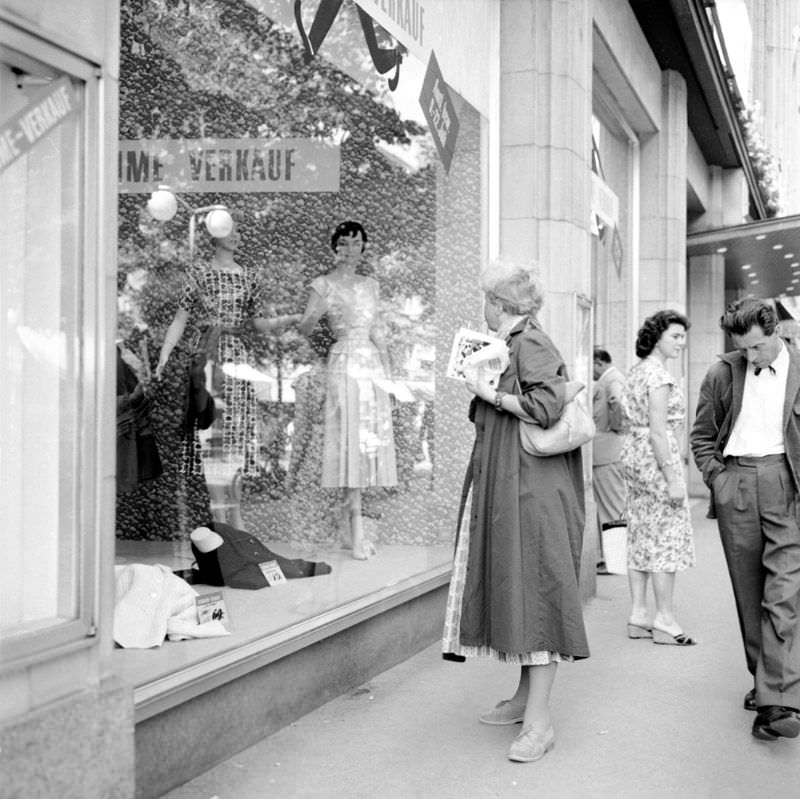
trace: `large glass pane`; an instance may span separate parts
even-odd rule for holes
[[[290,3],[272,2],[126,0],[122,5],[120,188],[119,336],[123,399],[133,394],[149,460],[137,461],[118,483],[117,565],[162,563],[190,578],[200,594],[210,589],[189,567],[198,559],[190,538],[197,528],[226,525],[254,536],[301,578],[265,592],[224,588],[234,635],[217,645],[227,646],[279,629],[449,563],[461,481],[469,444],[464,387],[437,383],[455,328],[476,320],[477,273],[481,250],[482,118],[456,95],[459,119],[458,150],[448,171],[440,162],[419,101],[427,65],[406,53],[396,74],[394,41],[350,2],[341,5],[315,58],[307,59]],[[314,39],[316,11],[336,4],[303,3],[303,27]],[[172,647],[173,663],[184,662],[216,645]],[[227,237],[226,215],[208,211],[219,204],[231,214],[236,228]],[[348,220],[360,223],[337,237],[337,225]]]
[[[3,368],[4,403],[0,426],[0,491],[3,521],[0,537],[4,563],[0,591],[0,634],[6,638],[78,616],[78,480],[81,469],[78,440],[81,321],[80,285],[81,275],[81,177],[83,166],[83,89],[81,83],[14,49],[0,47],[0,250],[3,260],[0,276],[0,358]]]

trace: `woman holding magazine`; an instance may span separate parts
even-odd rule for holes
[[[519,424],[534,422],[548,429],[558,420],[564,405],[567,376],[564,360],[535,317],[543,301],[543,290],[534,268],[497,260],[482,274],[481,287],[485,293],[485,316],[488,327],[509,346],[509,364],[494,386],[479,373],[467,374],[466,386],[473,395],[468,415],[475,426],[475,440],[465,479],[443,641],[444,659],[461,660],[471,656],[490,656],[521,668],[516,692],[479,718],[488,725],[524,725],[509,747],[509,760],[524,762],[539,760],[555,743],[549,705],[550,695],[558,664],[590,656],[582,616],[579,575],[584,517],[581,449],[540,459],[527,453],[519,445]]]

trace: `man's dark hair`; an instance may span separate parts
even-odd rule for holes
[[[594,347],[593,354],[593,359],[608,364],[612,364],[612,359],[609,353],[604,349],[600,347]]]
[[[778,322],[777,312],[769,303],[761,299],[753,298],[746,298],[728,304],[725,312],[720,319],[720,326],[727,334],[740,336],[745,335],[755,326],[760,327],[766,336],[770,336],[775,332]]]
[[[681,325],[687,332],[691,325],[687,317],[674,310],[662,310],[645,319],[644,323],[637,333],[636,346],[636,357],[643,358],[650,355],[664,332],[673,324]]]

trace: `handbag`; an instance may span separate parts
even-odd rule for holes
[[[538,457],[546,457],[571,451],[590,441],[596,433],[594,421],[582,404],[577,399],[577,395],[586,387],[579,381],[567,381],[565,388],[565,402],[560,419],[549,428],[544,428],[535,423],[521,420],[519,426],[520,443],[525,452]]]

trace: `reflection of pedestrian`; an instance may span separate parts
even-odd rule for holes
[[[626,417],[629,424],[621,456],[628,491],[626,517],[628,521],[628,576],[632,607],[628,625],[628,635],[632,638],[653,638],[656,643],[686,646],[697,643],[678,625],[673,613],[673,598],[676,573],[695,564],[695,555],[686,484],[676,431],[685,424],[686,409],[682,391],[666,367],[667,361],[679,357],[685,344],[689,320],[675,311],[665,310],[656,313],[646,319],[637,334],[636,353],[640,360],[629,371],[623,400]],[[652,622],[648,614],[647,595],[648,583],[652,583],[656,607]]]
[[[597,571],[601,574],[608,574],[602,550],[602,531],[625,526],[624,516],[626,489],[620,458],[623,441],[624,424],[622,407],[625,379],[621,371],[613,366],[611,357],[606,350],[596,346],[594,350],[593,371],[593,415],[596,431],[593,441],[593,489],[597,507],[598,525],[601,532],[601,548]]]
[[[800,353],[782,342],[776,330],[777,317],[773,308],[761,299],[745,299],[728,305],[720,326],[730,336],[736,351],[721,356],[709,369],[702,383],[691,438],[693,456],[711,493],[710,515],[716,516],[732,584],[748,668],[754,679],[754,688],[744,698],[745,709],[759,709],[751,731],[756,738],[772,741],[780,736],[795,737],[800,733],[800,531],[796,517],[800,479],[800,424],[796,410],[800,401]]]
[[[306,309],[299,326],[301,333],[308,336],[325,313],[335,338],[328,355],[322,478],[322,487],[345,489],[353,557],[364,560],[374,554],[374,546],[364,538],[361,502],[362,488],[395,486],[397,482],[395,452],[390,396],[378,383],[390,375],[388,358],[379,311],[379,288],[376,279],[357,273],[367,241],[366,233],[361,223],[348,221],[339,224],[332,235],[331,245],[336,255],[336,265],[333,271],[314,279]]]
[[[469,415],[475,426],[475,440],[466,476],[459,521],[458,537],[448,600],[443,645],[444,657],[455,661],[470,656],[490,656],[521,668],[516,693],[479,718],[483,723],[493,725],[524,724],[508,753],[513,761],[538,761],[555,743],[549,701],[558,663],[587,657],[589,652],[584,629],[579,581],[584,515],[581,449],[543,459],[522,451],[519,438],[520,418],[548,427],[554,425],[563,410],[567,375],[564,360],[535,318],[543,299],[541,284],[531,269],[499,261],[484,273],[486,323],[510,348],[510,362],[495,388],[487,381],[467,376],[466,387],[474,394]]]

